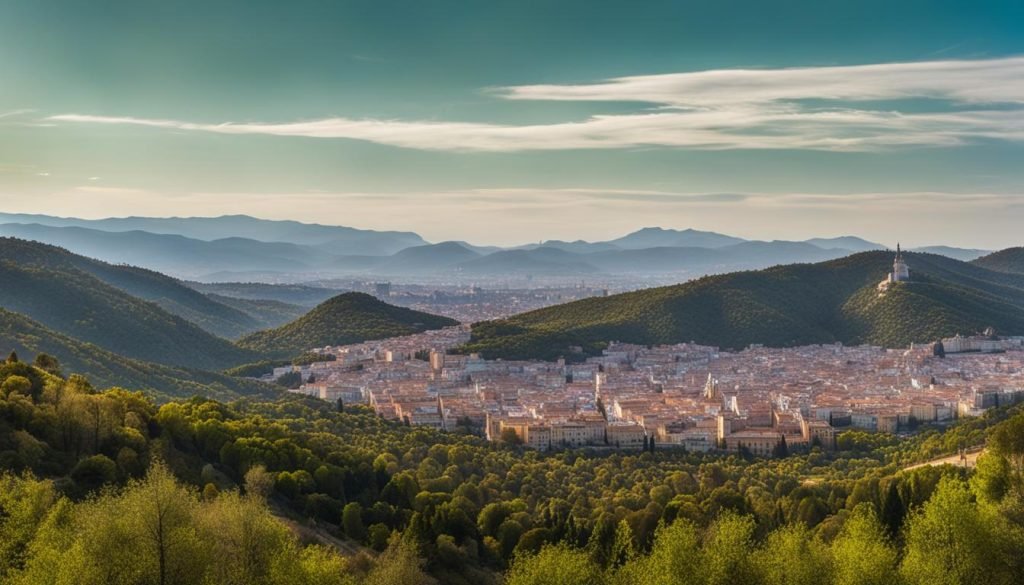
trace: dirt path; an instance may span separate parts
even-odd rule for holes
[[[929,466],[939,466],[947,464],[969,468],[975,467],[978,458],[984,451],[983,447],[978,449],[969,451],[962,455],[951,455],[938,458],[925,462],[916,464],[903,468],[902,471],[906,471]]]

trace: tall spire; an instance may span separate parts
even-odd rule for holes
[[[901,256],[901,251],[900,244],[898,241],[897,246],[897,258],[900,258]]]

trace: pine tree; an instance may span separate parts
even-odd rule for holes
[[[781,440],[777,444],[773,450],[773,457],[779,458],[783,458],[788,456],[788,448],[786,440],[785,435],[781,435]]]
[[[6,361],[9,364],[14,364],[19,362],[19,359],[17,355],[16,351],[12,350],[9,355]]]
[[[896,480],[889,483],[889,488],[882,504],[881,520],[886,529],[888,536],[892,539],[896,538],[901,528],[906,514],[906,510],[902,500],[898,492]]]

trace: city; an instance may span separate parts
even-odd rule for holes
[[[1024,579],[1024,2],[1017,0],[928,1],[592,0],[215,0],[2,0],[0,4],[0,585],[1022,585]]]

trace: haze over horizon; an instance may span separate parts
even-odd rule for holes
[[[414,231],[430,241],[463,240],[482,245],[516,245],[550,239],[605,241],[648,226],[715,231],[749,239],[788,240],[853,235],[891,245],[945,245],[992,249],[1021,245],[1019,227],[1024,220],[1024,32],[1024,5],[990,1],[936,8],[932,2],[767,5],[749,0],[706,4],[661,1],[646,3],[570,1],[552,5],[504,1],[475,6],[447,0],[423,5],[388,2],[201,2],[189,0],[165,6],[117,0],[54,7],[16,0],[0,6],[0,147],[0,211],[82,217],[247,215],[380,230]]]
[[[593,243],[606,242],[648,230],[683,231],[693,230],[697,232],[729,236],[749,241],[786,241],[801,242],[809,240],[826,240],[848,238],[858,238],[870,243],[882,245],[894,250],[898,243],[905,249],[948,246],[948,243],[938,241],[922,242],[901,239],[890,242],[886,240],[875,240],[852,233],[823,234],[819,233],[799,234],[790,234],[786,237],[770,236],[762,238],[748,237],[743,234],[730,232],[723,230],[698,230],[689,226],[639,225],[625,232],[616,232],[593,238],[565,238],[555,235],[533,241],[514,241],[503,244],[463,240],[453,237],[424,238],[430,245],[448,242],[458,242],[478,246],[504,248],[542,244],[546,242],[566,242],[583,241]],[[96,215],[91,217],[83,216],[60,216],[48,214],[24,213],[7,214],[6,210],[0,209],[0,226],[5,223],[4,215],[20,215],[26,218],[31,217],[94,221],[126,219],[217,219],[229,217],[244,217],[258,220],[292,222],[310,225],[352,228],[357,230],[407,232],[424,235],[415,229],[402,230],[379,227],[372,228],[356,225],[344,225],[312,220],[306,221],[285,217],[277,218],[256,216],[242,213],[202,216],[178,215],[154,216],[142,216],[132,215],[116,216]],[[82,226],[103,231],[124,231],[98,226]],[[954,246],[969,249],[985,250],[985,248],[974,246]],[[26,219],[17,222],[23,224],[36,223]],[[49,225],[47,221],[40,221],[39,225]]]

